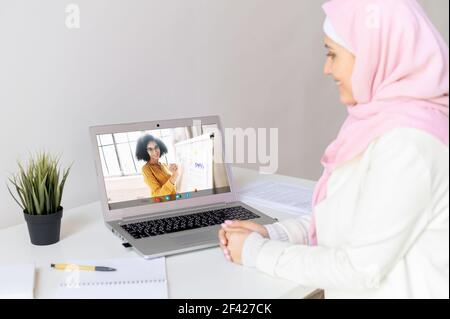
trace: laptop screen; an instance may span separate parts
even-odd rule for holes
[[[121,209],[151,204],[155,205],[169,201],[186,200],[191,198],[229,192],[231,191],[222,154],[222,143],[217,124],[146,130],[114,133],[97,135],[97,145],[100,156],[109,210]]]

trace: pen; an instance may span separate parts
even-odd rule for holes
[[[51,264],[51,268],[62,270],[70,269],[75,270],[94,271],[116,271],[116,269],[114,268],[102,266],[89,266],[83,265],[67,264],[61,263],[63,264]]]

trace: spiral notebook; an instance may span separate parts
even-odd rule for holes
[[[112,267],[118,270],[111,272],[94,271],[53,270],[60,273],[61,279],[58,285],[58,289],[57,298],[66,299],[168,299],[165,257],[150,260],[146,260],[141,258],[129,258],[106,260],[78,260],[69,262],[79,265],[91,265]]]

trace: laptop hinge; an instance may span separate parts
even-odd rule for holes
[[[123,218],[120,219],[121,222],[128,223],[132,221],[136,221],[151,218],[153,219],[157,217],[165,217],[173,215],[184,214],[189,213],[193,214],[198,212],[225,207],[231,203],[222,202],[221,203],[217,203],[209,205],[199,206],[168,211],[148,214],[144,214],[142,215]]]

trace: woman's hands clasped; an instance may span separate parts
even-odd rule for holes
[[[267,229],[263,226],[254,222],[248,221],[225,221],[219,231],[218,235],[220,243],[220,246],[226,258],[230,261],[238,264],[242,264],[242,251],[244,243],[248,236],[253,232],[257,232],[262,236],[268,238],[268,234]]]

